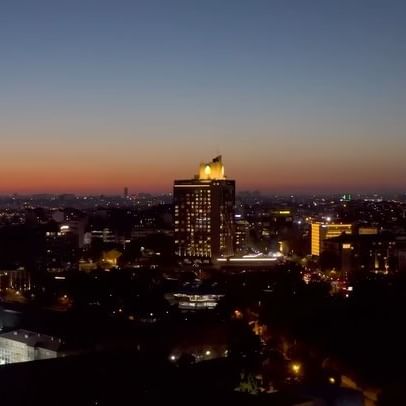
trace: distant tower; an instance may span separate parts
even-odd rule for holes
[[[127,199],[128,197],[128,187],[124,187],[124,198]]]
[[[209,163],[201,163],[198,174],[194,179],[182,180],[174,180],[174,204],[175,238],[176,254],[183,258],[214,258],[233,255],[234,235],[235,181],[226,179],[221,156],[217,156]]]

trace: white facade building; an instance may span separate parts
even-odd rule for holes
[[[20,329],[5,333],[0,335],[0,365],[46,359],[59,357],[66,355],[61,350],[63,343],[62,339],[26,330]]]

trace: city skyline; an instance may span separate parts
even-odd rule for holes
[[[97,406],[172,404],[272,404],[297,405],[343,404],[377,406],[406,405],[406,332],[401,328],[406,302],[406,0],[0,0],[0,392],[1,406]]]
[[[0,193],[121,193],[125,185],[132,191],[170,192],[172,180],[189,176],[198,161],[223,153],[229,177],[238,180],[239,190],[259,190],[265,193],[300,193],[404,191],[406,187],[406,162],[402,154],[406,149],[406,97],[403,91],[406,83],[406,30],[403,19],[406,6],[402,1],[283,2],[279,1],[186,2],[142,1],[86,1],[54,2],[43,0],[34,3],[18,4],[6,1],[3,5],[0,29],[2,61],[0,67],[0,136],[2,149]]]
[[[135,183],[137,178],[130,179],[123,175],[123,179],[129,179],[129,186],[124,186],[124,183],[114,176],[110,177],[110,183],[106,183],[106,177],[86,177],[70,183],[58,184],[57,179],[61,176],[60,172],[51,178],[56,181],[48,183],[36,183],[29,186],[26,182],[20,187],[15,184],[8,187],[6,182],[2,182],[3,187],[0,191],[0,197],[16,195],[21,196],[73,194],[79,196],[122,196],[125,188],[128,188],[128,196],[141,194],[162,195],[172,194],[171,180],[167,182],[158,178],[152,178],[149,184]],[[406,189],[402,184],[391,183],[383,180],[377,183],[376,180],[355,185],[350,182],[337,184],[318,183],[304,184],[281,182],[272,182],[274,183],[242,181],[239,178],[232,176],[238,180],[237,193],[249,192],[254,193],[258,192],[265,196],[287,196],[291,195],[304,196],[341,195],[339,194],[370,195],[376,194],[391,195],[404,194]],[[178,178],[187,178],[188,171],[180,171]],[[83,177],[79,173],[75,173],[79,177]],[[22,173],[21,180],[26,177]]]

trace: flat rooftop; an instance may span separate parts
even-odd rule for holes
[[[0,334],[0,338],[4,338],[10,340],[20,342],[32,347],[38,347],[50,350],[51,351],[58,351],[64,343],[61,338],[51,336],[44,334],[23,329],[19,329]]]

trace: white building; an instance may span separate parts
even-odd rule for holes
[[[60,338],[58,338],[22,329],[20,329],[1,334],[0,335],[0,365],[46,359],[59,357],[65,355],[61,350],[64,343]]]

